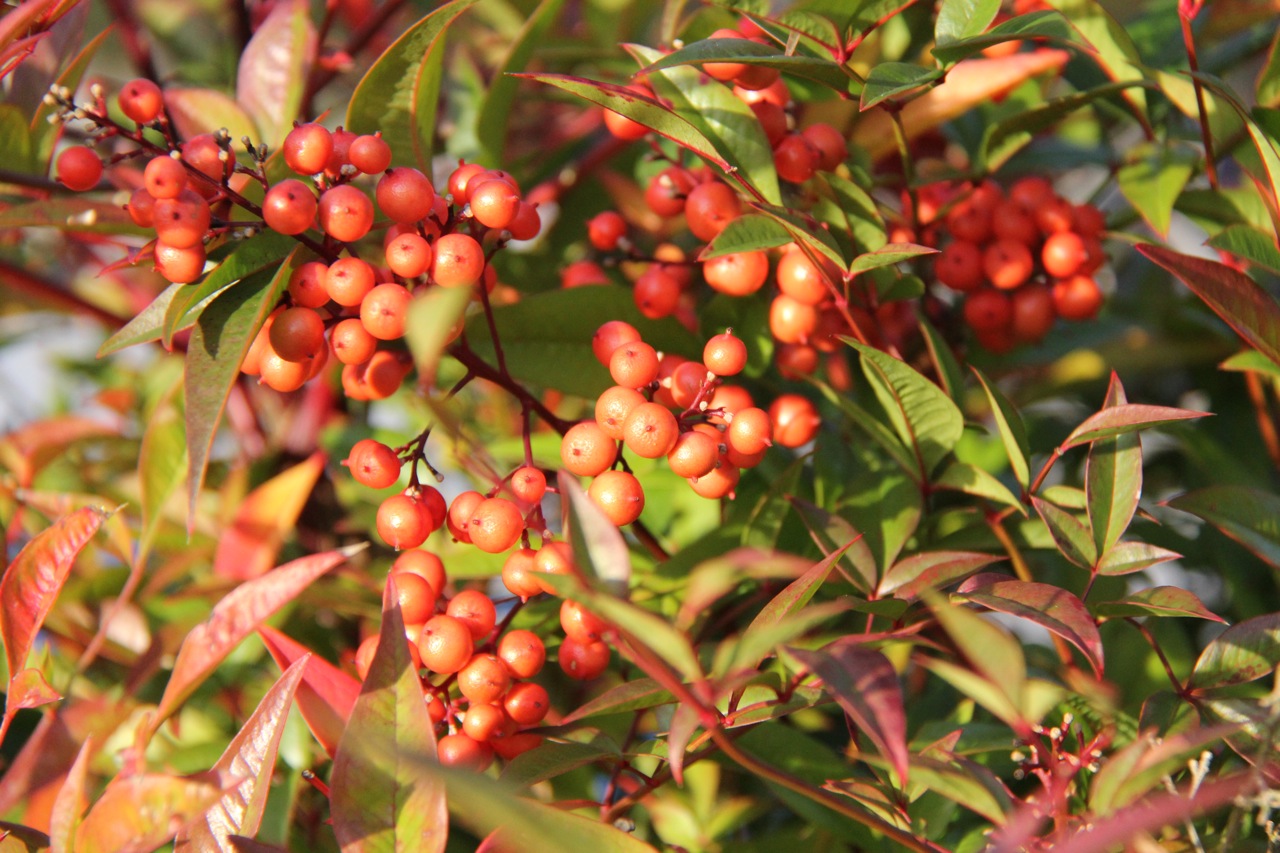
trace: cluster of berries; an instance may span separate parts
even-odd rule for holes
[[[1047,179],[1035,176],[1018,179],[1006,193],[991,180],[969,187],[946,183],[930,185],[920,190],[919,218],[925,242],[936,246],[940,232],[948,237],[934,261],[934,274],[939,282],[964,295],[963,317],[981,344],[992,351],[1003,352],[1018,344],[1038,342],[1050,331],[1056,318],[1075,321],[1093,319],[1104,300],[1094,275],[1106,261],[1100,240],[1105,226],[1103,215],[1093,205],[1074,205],[1058,196]]]

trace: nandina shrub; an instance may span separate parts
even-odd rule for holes
[[[226,16],[177,0],[178,31],[146,4],[22,3],[1,25],[0,281],[6,289],[0,497],[8,553],[0,593],[6,700],[0,727],[0,847],[33,850],[698,850],[1261,849],[1274,840],[1277,626],[1280,310],[1275,301],[1279,82],[1272,15],[1231,4],[1140,5],[1120,21],[1094,0],[1010,3],[512,3],[504,15],[472,4],[261,3]]]

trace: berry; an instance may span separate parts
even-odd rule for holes
[[[301,234],[313,225],[318,208],[318,203],[315,196],[305,184],[295,179],[287,179],[274,185],[266,193],[262,207],[264,220],[269,227],[282,234],[291,235]]]
[[[616,458],[616,446],[607,433],[594,420],[576,424],[565,433],[561,445],[561,458],[566,469],[579,476],[596,476],[612,466]]]
[[[59,155],[55,164],[57,179],[71,190],[80,192],[95,188],[103,173],[103,163],[95,152],[84,146],[74,146],[64,149]]]
[[[510,486],[512,493],[519,499],[531,504],[537,504],[542,500],[547,488],[546,476],[541,469],[530,466],[524,466],[512,473]]]
[[[366,235],[372,226],[374,217],[373,205],[368,196],[350,184],[343,184],[328,189],[321,195],[318,205],[319,222],[323,231],[336,240],[343,242],[356,242]]]
[[[804,138],[816,152],[818,156],[817,168],[824,171],[832,171],[844,161],[848,155],[847,143],[843,135],[832,125],[824,123],[816,123],[803,129],[802,134]]]
[[[963,311],[964,317],[969,326],[977,332],[988,332],[1006,328],[1012,319],[1012,307],[1009,297],[1000,290],[984,289],[971,294],[965,301]]]
[[[726,442],[730,448],[745,456],[750,456],[761,453],[772,444],[771,423],[768,414],[760,408],[750,407],[734,413],[725,434]]]
[[[138,188],[131,195],[129,201],[126,205],[126,209],[132,221],[137,225],[144,228],[151,228],[154,224],[154,212],[156,201],[144,188]]]
[[[345,463],[356,481],[365,486],[376,489],[388,488],[399,479],[402,464],[400,459],[390,447],[372,439],[362,439],[354,444]]]
[[[175,248],[188,249],[201,244],[211,224],[211,212],[207,202],[197,193],[189,189],[183,189],[176,198],[156,200],[153,210],[153,223],[159,240]]]
[[[121,89],[118,95],[118,103],[121,110],[127,117],[141,126],[156,120],[163,108],[163,97],[160,87],[150,79],[138,78],[127,82]]]
[[[463,734],[478,742],[483,743],[503,738],[504,729],[508,724],[507,716],[502,708],[496,705],[479,702],[474,702],[468,706],[463,722],[462,728]]]
[[[610,376],[617,385],[632,388],[641,388],[648,385],[657,378],[659,359],[653,347],[641,341],[621,345],[614,350],[609,361]]]
[[[696,494],[709,499],[717,499],[725,497],[733,498],[733,493],[740,478],[740,469],[730,464],[723,463],[703,476],[689,480],[691,487]]]
[[[501,575],[503,583],[512,594],[527,599],[544,591],[534,575],[534,557],[536,552],[528,548],[522,548],[514,551],[509,555],[504,563]]]
[[[412,573],[402,572],[390,574],[389,581],[393,586],[396,598],[401,609],[404,625],[421,625],[431,617],[436,605],[437,594],[428,581]]]
[[[345,365],[358,365],[369,361],[376,352],[378,341],[367,331],[359,318],[348,318],[338,322],[330,332],[330,346],[336,358]]]
[[[329,295],[325,286],[328,266],[321,262],[311,261],[302,264],[294,270],[290,276],[288,287],[290,299],[295,306],[317,308],[324,306],[329,300]]]
[[[170,156],[161,155],[151,159],[144,169],[144,184],[147,191],[157,200],[176,198],[187,185],[187,177],[186,170],[178,160]],[[59,157],[60,168],[63,157]]]
[[[611,251],[617,247],[619,241],[627,234],[627,224],[621,215],[615,211],[606,211],[592,218],[587,224],[589,242],[597,249],[604,251]]]
[[[679,166],[670,166],[657,174],[649,183],[645,192],[646,203],[655,214],[664,218],[676,216],[684,212],[688,195],[696,186],[695,180],[688,170]]]
[[[1032,282],[1012,292],[1013,311],[1012,330],[1015,338],[1020,342],[1038,343],[1050,330],[1056,318],[1052,292],[1048,286],[1042,282]]]
[[[325,346],[323,320],[313,308],[295,307],[286,310],[277,316],[270,330],[270,342],[273,350],[282,358],[288,361],[301,362],[312,357]]]
[[[444,235],[437,241],[431,271],[431,278],[437,284],[448,287],[468,287],[477,283],[483,274],[486,262],[482,248],[476,240],[468,235],[459,233]]]
[[[551,575],[568,575],[574,573],[575,565],[570,545],[563,541],[550,541],[544,543],[540,549],[535,553],[533,560],[533,577],[539,584],[542,591],[553,594],[555,593],[553,586],[540,580],[540,576]]]
[[[365,261],[356,257],[344,257],[330,265],[325,276],[325,285],[329,298],[343,307],[354,307],[361,304],[365,296],[375,286],[375,274],[373,268]]]
[[[444,735],[437,743],[437,759],[441,765],[481,773],[492,764],[494,752],[493,748],[486,743],[481,743],[464,733]]]
[[[439,556],[430,552],[418,549],[404,550],[397,556],[391,567],[392,574],[405,573],[414,574],[426,580],[439,598],[443,594],[446,581],[446,572],[442,561]]]
[[[392,152],[388,143],[379,134],[357,136],[352,142],[348,150],[348,156],[352,165],[365,174],[371,175],[384,172],[390,165],[392,158]]]
[[[182,284],[195,282],[203,273],[206,260],[206,253],[203,245],[198,244],[188,248],[173,247],[159,241],[155,245],[153,255],[156,270],[169,282]]]
[[[597,399],[595,410],[596,422],[610,439],[623,440],[623,424],[626,418],[635,407],[645,402],[645,397],[638,391],[632,388],[621,386],[613,386],[601,394]]]
[[[644,507],[644,492],[638,480],[628,472],[616,470],[607,470],[594,478],[588,489],[588,496],[613,524],[620,527],[631,523],[638,519]]]
[[[719,376],[729,376],[738,374],[745,368],[748,356],[745,343],[739,338],[727,332],[710,338],[704,347],[703,362],[707,369]]]
[[[818,152],[801,133],[793,133],[786,136],[774,150],[773,157],[775,168],[779,178],[792,183],[803,183],[813,176],[817,169],[819,158]]]
[[[1041,252],[1041,260],[1046,273],[1055,278],[1067,278],[1081,271],[1089,261],[1089,249],[1084,239],[1079,235],[1070,231],[1053,233],[1046,239]]]
[[[469,490],[457,495],[449,506],[446,519],[447,527],[454,538],[461,542],[470,543],[470,531],[469,522],[477,506],[485,499],[483,495],[473,490]]]
[[[707,75],[722,82],[729,82],[741,76],[749,69],[745,63],[723,62],[708,62],[703,64],[702,69]],[[707,40],[726,39],[739,39],[743,36],[738,30],[723,28],[715,31],[709,36]]]
[[[567,265],[561,272],[561,286],[566,289],[583,286],[609,284],[611,280],[600,265],[591,260],[582,260]]]
[[[768,412],[771,425],[771,434],[775,442],[783,446],[793,448],[802,446],[814,438],[821,423],[820,417],[813,403],[805,397],[795,393],[780,395],[770,406]]]
[[[708,260],[703,264],[703,275],[708,285],[719,292],[735,296],[747,296],[760,289],[768,278],[769,264],[767,255],[760,250],[722,255]]]
[[[550,701],[546,689],[536,683],[523,683],[512,686],[503,699],[503,707],[507,715],[519,725],[531,726],[540,723],[546,716],[550,708]]]
[[[325,176],[335,180],[341,176],[343,167],[350,164],[349,152],[350,147],[357,137],[355,134],[340,127],[332,133],[332,150],[323,167]]]
[[[578,680],[592,680],[602,675],[608,665],[611,654],[609,646],[602,641],[583,643],[567,638],[560,647],[558,655],[559,665],[566,675]]]
[[[708,241],[714,239],[727,224],[741,214],[741,202],[736,193],[724,183],[714,181],[699,185],[689,192],[685,204],[686,221],[689,229],[699,240]]]
[[[396,550],[416,548],[423,544],[432,531],[433,525],[430,514],[418,500],[409,494],[397,494],[385,499],[379,507],[376,520],[376,526],[379,534],[386,543]]]
[[[691,430],[681,434],[667,457],[669,467],[677,476],[688,478],[700,477],[710,472],[716,465],[719,455],[719,448],[717,440],[707,433],[699,430]]]
[[[436,195],[430,180],[420,171],[411,167],[397,167],[387,172],[378,182],[375,191],[378,208],[389,218],[398,223],[412,223],[424,219],[432,210]]]
[[[486,499],[477,505],[469,522],[471,543],[488,553],[499,553],[509,550],[519,539],[524,527],[524,519],[517,506],[507,498],[496,497]]]
[[[539,636],[531,631],[520,629],[507,631],[497,645],[497,654],[514,678],[528,679],[534,677],[541,671],[546,659],[545,645]]]
[[[331,133],[320,124],[308,123],[295,126],[285,138],[282,148],[283,157],[287,166],[296,173],[308,176],[323,172],[334,151],[334,141]]]
[[[776,272],[776,281],[781,292],[799,301],[811,304],[819,304],[831,295],[834,283],[839,280],[839,275],[832,264],[819,256],[820,260],[816,263],[810,259],[806,252],[797,246],[790,249],[779,260]]]
[[[541,230],[541,216],[538,211],[537,206],[526,201],[520,201],[515,216],[507,226],[508,231],[513,239],[519,241],[531,240],[538,236]]]
[[[603,112],[603,121],[607,130],[616,138],[627,141],[633,141],[643,138],[650,131],[647,127],[620,113],[606,108]],[[641,89],[629,87],[634,92],[647,96],[648,93]]]
[[[817,327],[818,314],[815,306],[794,299],[784,294],[780,294],[771,302],[769,316],[769,325],[771,333],[776,340],[783,343],[803,343]]]
[[[477,641],[482,639],[491,633],[496,623],[496,609],[492,600],[482,592],[473,589],[461,591],[449,601],[446,613],[466,626],[472,639]]]
[[[507,181],[490,179],[481,182],[473,188],[469,187],[469,200],[472,216],[484,226],[495,229],[504,229],[515,219],[521,199],[518,192]]]
[[[1029,279],[1034,269],[1034,260],[1026,243],[1008,239],[999,239],[984,249],[982,260],[984,275],[997,289],[1008,290],[1018,287]]]
[[[472,657],[474,648],[471,632],[463,622],[449,615],[436,615],[427,620],[422,628],[418,643],[418,649],[424,667],[436,673],[447,674],[459,672]]]
[[[956,239],[951,242],[935,257],[934,264],[935,274],[939,282],[955,290],[962,292],[971,292],[981,287],[985,280],[982,250],[975,244],[966,240]]]
[[[360,304],[360,320],[365,329],[375,338],[386,341],[395,340],[404,337],[408,309],[413,298],[408,289],[398,283],[377,284],[366,294]]]
[[[1103,295],[1095,280],[1087,275],[1077,275],[1055,282],[1051,290],[1055,312],[1064,319],[1075,321],[1092,319],[1099,311],[1103,302]]]
[[[393,238],[385,247],[385,258],[387,266],[393,273],[404,278],[412,279],[422,275],[430,268],[433,252],[431,245],[422,237],[415,233],[404,233]]]
[[[681,289],[678,280],[658,265],[653,265],[637,279],[634,286],[633,295],[637,307],[644,316],[650,319],[660,319],[671,315],[675,310],[679,301]]]
[[[657,403],[647,402],[638,405],[628,414],[623,424],[623,439],[627,449],[644,458],[654,459],[667,455],[675,445],[679,432],[676,419],[669,409]]]
[[[504,664],[496,655],[484,653],[476,653],[457,674],[457,685],[461,693],[472,703],[489,703],[499,700],[511,685],[511,678]]]

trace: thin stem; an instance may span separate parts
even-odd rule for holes
[[[405,5],[405,0],[388,0],[371,13],[349,38],[341,52],[354,57],[364,48],[399,9]],[[302,102],[302,114],[310,113],[313,97],[333,80],[339,72],[334,68],[322,67],[318,63],[309,78]]]
[[[1216,190],[1220,187],[1216,167],[1214,149],[1203,86],[1198,76],[1199,70],[1198,58],[1189,16],[1180,14],[1181,31],[1188,58],[1196,100],[1202,141],[1205,153],[1205,169],[1211,188]]]
[[[1266,398],[1264,387],[1259,374],[1247,370],[1244,374],[1247,390],[1254,409],[1259,431],[1273,465],[1280,469],[1280,438]]]
[[[450,347],[449,353],[456,359],[473,375],[499,385],[514,396],[559,434],[563,435],[574,424],[557,416],[543,403],[517,382],[507,373],[500,371],[482,359],[461,340]]]
[[[55,283],[37,276],[21,268],[0,260],[0,277],[5,283],[7,291],[21,293],[39,302],[78,314],[90,317],[115,330],[122,328],[128,321],[86,300],[72,292],[58,287]]]
[[[1180,696],[1186,696],[1185,688],[1174,672],[1169,662],[1158,643],[1146,625],[1133,618],[1126,618],[1125,622],[1135,627],[1153,649],[1164,669],[1173,687],[1175,693]]]
[[[1028,565],[1019,548],[1003,525],[1001,517],[995,514],[988,514],[985,519],[989,527],[1008,555],[1016,576],[1022,581],[1031,582],[1033,578]]]
[[[1035,479],[1028,489],[1028,496],[1038,492],[1048,474],[1056,462],[1064,455],[1065,451],[1062,446],[1057,446],[1053,451],[1042,467]]]

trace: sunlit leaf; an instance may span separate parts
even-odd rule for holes
[[[1222,618],[1208,610],[1198,596],[1187,590],[1171,586],[1159,586],[1137,591],[1117,600],[1097,603],[1092,609],[1098,616],[1113,618],[1152,616],[1167,617],[1179,616],[1205,619],[1218,622],[1226,622]]]
[[[267,16],[256,28],[253,36],[243,49],[238,66],[236,92],[237,100],[254,120],[259,132],[259,140],[274,148],[279,146],[297,118],[315,51],[316,34],[310,19],[310,7],[306,0],[285,0],[273,4]]]
[[[188,286],[183,284],[171,284],[154,299],[151,303],[124,326],[112,335],[102,344],[97,353],[100,358],[136,344],[160,340],[163,333],[163,322],[174,301],[179,298]]]
[[[1100,560],[1097,567],[1099,574],[1113,576],[1129,574],[1163,562],[1178,559],[1183,555],[1144,542],[1136,541],[1121,541],[1114,544]]]
[[[942,78],[944,73],[940,70],[909,63],[897,62],[883,62],[875,65],[867,77],[860,98],[860,109],[865,111],[891,98],[898,97]]]
[[[995,611],[1027,619],[1068,641],[1083,653],[1097,676],[1101,677],[1104,669],[1102,641],[1092,617],[1080,599],[1068,591],[1049,584],[1022,581],[996,574],[984,573],[967,579],[958,589],[956,595],[962,599],[976,603]]]
[[[740,38],[715,38],[696,41],[661,57],[642,70],[640,74],[650,74],[659,70],[686,64],[699,66],[708,62],[734,62],[748,65],[775,68],[784,73],[815,82],[835,91],[843,93],[857,87],[857,81],[831,60],[803,54],[782,54],[778,47]]]
[[[247,580],[263,574],[273,566],[278,552],[286,537],[293,531],[300,513],[325,467],[326,458],[323,451],[317,451],[304,461],[278,474],[249,493],[239,504],[229,526],[220,532],[213,566],[215,574],[237,580]]]
[[[616,750],[592,743],[562,742],[547,741],[539,746],[518,756],[504,767],[501,776],[502,782],[519,787],[528,787],[604,759],[616,760],[619,756]]]
[[[75,853],[150,853],[168,841],[183,828],[199,817],[220,795],[218,787],[208,782],[157,774],[141,775],[115,778],[85,816],[76,833]]]
[[[411,663],[402,616],[391,582],[384,588],[381,630],[378,647],[334,759],[331,775],[333,830],[344,853],[362,853],[387,850],[419,851],[426,853],[443,852],[449,834],[444,787],[431,768],[436,759],[436,740],[418,676]]]
[[[997,478],[985,470],[971,463],[952,461],[934,481],[935,488],[953,490],[990,500],[996,503],[1013,508],[1024,514],[1025,510],[1020,500]]]
[[[334,753],[360,690],[360,682],[353,677],[273,628],[263,625],[258,627],[257,633],[280,669],[284,671],[303,658],[307,659],[303,674],[294,696],[303,717],[315,738],[331,757]]]
[[[186,841],[193,849],[231,853],[236,849],[229,839],[231,835],[256,836],[263,816],[280,742],[298,683],[308,659],[300,659],[290,666],[267,692],[212,769],[212,775],[223,792],[218,801],[206,811],[187,833]]]
[[[1200,654],[1187,685],[1190,689],[1199,690],[1246,683],[1273,673],[1280,662],[1280,613],[1271,613],[1245,620],[1230,627],[1211,641]]]
[[[1005,558],[976,552],[939,551],[919,553],[900,560],[886,572],[877,591],[878,596],[890,595],[904,601],[914,601],[926,590],[945,587]]]
[[[376,61],[357,85],[347,109],[346,127],[353,132],[364,134],[380,132],[391,148],[396,162],[415,166],[430,176],[432,147],[436,129],[437,100],[442,79],[443,37],[449,25],[477,0],[456,0],[437,8],[403,33]]]
[[[253,118],[234,99],[216,89],[176,87],[166,86],[163,90],[165,108],[181,138],[187,139],[205,133],[213,133],[225,128],[232,140],[238,141],[245,137],[255,138],[258,131]]]
[[[94,739],[91,735],[85,739],[55,799],[50,816],[49,840],[51,853],[71,853],[76,835],[88,797],[86,790],[89,760],[93,756],[95,747]]]
[[[164,506],[181,484],[185,471],[186,438],[181,383],[176,381],[154,407],[147,421],[138,456],[140,503],[142,526],[138,536],[139,561],[144,563],[158,530]]]
[[[1142,57],[1129,32],[1103,5],[1095,0],[1049,0],[1049,4],[1059,11],[1096,51],[1094,58],[1112,80],[1121,82],[1144,79]],[[1134,106],[1140,121],[1144,119],[1146,108],[1145,93],[1139,90],[1125,95]]]
[[[953,37],[944,39],[940,35],[932,52],[937,60],[947,65],[966,59],[994,45],[1017,40],[1031,40],[1062,44],[1071,41],[1073,33],[1061,15],[1048,10],[1042,10],[1016,16],[995,26],[980,32],[956,33]],[[962,8],[970,4],[972,0],[962,0],[958,5]],[[943,20],[940,13],[938,27],[942,28]]]
[[[806,606],[829,576],[836,563],[848,548],[854,544],[854,540],[845,543],[822,560],[815,564],[803,575],[791,583],[769,601],[747,627],[745,634],[768,629]]]
[[[638,678],[627,681],[608,690],[574,709],[561,720],[562,725],[569,725],[578,721],[596,716],[627,712],[671,703],[675,700],[667,690],[652,679]]]
[[[1134,147],[1126,154],[1126,162],[1117,173],[1117,182],[1121,191],[1133,207],[1147,222],[1158,235],[1167,236],[1175,202],[1202,158],[1200,151],[1174,145],[1153,143]]]
[[[1026,684],[1026,665],[1020,643],[1003,629],[966,608],[948,604],[932,593],[924,595],[932,612],[972,669],[963,670],[972,677],[980,678],[998,691],[1001,698],[1011,706],[1016,715],[1021,713],[1023,694]],[[964,669],[946,661],[933,661],[944,664],[949,668]],[[998,713],[995,707],[988,709]]]
[[[981,34],[991,25],[1000,9],[999,0],[944,0],[939,7],[935,30],[935,44],[940,47]]]
[[[1247,224],[1235,224],[1227,227],[1210,239],[1207,244],[1214,248],[1228,252],[1250,263],[1261,266],[1274,273],[1280,273],[1280,253],[1274,236]]]
[[[697,257],[703,261],[729,254],[752,251],[761,251],[790,243],[793,239],[789,231],[778,221],[765,215],[748,213],[734,219],[714,238]]]
[[[1142,488],[1143,476],[1140,436],[1135,432],[1097,440],[1091,443],[1086,463],[1085,486],[1089,522],[1097,552],[1105,557],[1106,552],[1119,540],[1127,528],[1137,507]],[[1123,389],[1117,376],[1113,373],[1104,411],[1127,402]]]
[[[1061,554],[1071,562],[1082,568],[1091,569],[1097,561],[1098,555],[1090,531],[1080,520],[1070,513],[1041,498],[1032,496],[1032,504],[1048,529]]]
[[[614,595],[623,596],[629,592],[631,572],[631,561],[628,547],[620,531],[588,496],[574,477],[562,471],[558,477],[559,490],[566,500],[567,531],[577,565],[587,576]]]
[[[860,255],[853,260],[849,267],[849,271],[856,274],[904,262],[925,255],[937,253],[937,249],[912,243],[889,243],[871,252]]]
[[[826,689],[885,758],[889,760],[901,783],[908,781],[908,754],[906,740],[906,716],[901,688],[896,671],[884,654],[850,640],[836,642],[816,651],[788,648],[787,652],[821,679]]]
[[[153,731],[212,673],[231,651],[266,619],[294,598],[318,578],[342,563],[365,546],[356,546],[300,558],[277,568],[260,577],[242,583],[217,602],[208,618],[190,631],[178,651],[168,683],[151,723]]]
[[[1062,445],[1064,450],[1101,439],[1114,437],[1153,427],[1209,416],[1211,413],[1169,407],[1138,404],[1122,404],[1104,409],[1091,416],[1074,429]]]
[[[60,701],[63,697],[49,685],[41,671],[36,668],[27,668],[10,677],[7,693],[6,711],[10,712],[22,709],[34,708]]]

